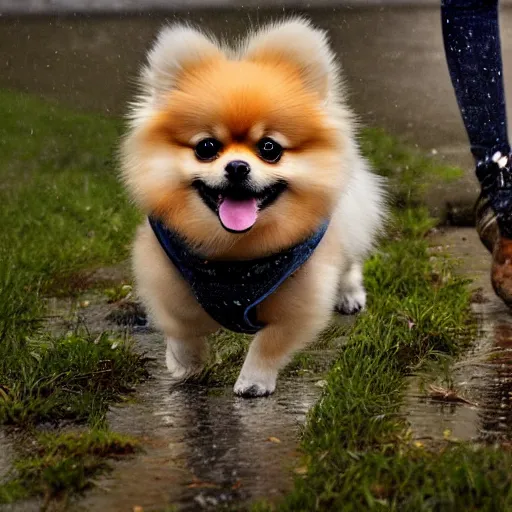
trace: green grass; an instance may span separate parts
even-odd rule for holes
[[[71,433],[58,435],[50,434],[39,435],[31,444],[30,448],[15,464],[14,469],[17,475],[6,484],[0,486],[0,503],[10,503],[14,501],[32,496],[43,496],[47,501],[51,499],[62,498],[66,499],[70,492],[82,492],[91,486],[91,478],[109,468],[108,459],[135,453],[139,448],[138,442],[128,437],[106,431],[102,429],[93,429],[84,433]]]
[[[442,164],[438,159],[429,156],[418,150],[414,150],[380,128],[367,128],[362,131],[360,143],[364,153],[369,159],[375,169],[382,175],[390,179],[394,199],[397,205],[402,206],[420,201],[426,190],[436,182],[450,182],[462,177],[462,172],[460,168]]]
[[[44,297],[57,292],[75,294],[76,274],[83,270],[117,263],[126,259],[134,229],[139,217],[120,188],[116,175],[113,154],[121,126],[119,122],[91,114],[79,114],[23,94],[0,90],[0,223],[2,227],[0,234],[0,423],[23,427],[30,439],[34,426],[42,422],[58,426],[62,420],[89,424],[90,431],[84,434],[95,453],[92,464],[80,445],[69,445],[68,453],[60,456],[61,451],[47,452],[52,439],[57,442],[58,430],[41,442],[41,449],[28,458],[22,453],[10,481],[0,487],[0,503],[48,489],[51,494],[62,486],[78,492],[96,471],[103,468],[101,446],[113,436],[104,420],[109,405],[131,391],[136,383],[145,378],[144,360],[126,341],[105,333],[92,337],[84,329],[52,337],[44,329],[45,306]]]
[[[42,422],[57,424],[66,419],[93,424],[103,419],[110,403],[118,401],[122,395],[132,390],[135,383],[145,378],[144,359],[132,350],[130,344],[121,338],[104,333],[94,337],[78,331],[59,338],[40,335],[34,340],[27,340],[27,353],[19,351],[18,360],[4,373],[0,390],[0,423],[18,425],[32,425]]]
[[[440,452],[431,452],[416,448],[404,448],[401,440],[387,438],[387,444],[379,449],[344,450],[337,453],[336,464],[324,462],[324,475],[329,471],[328,479],[322,481],[317,468],[321,463],[310,466],[311,473],[301,482],[297,484],[295,490],[277,510],[309,511],[324,510],[362,511],[367,510],[387,511],[394,510],[411,512],[424,511],[503,511],[510,510],[512,499],[510,467],[512,459],[509,453],[502,453],[498,448],[466,445],[446,447]],[[261,505],[254,510],[268,510],[267,506]],[[310,489],[311,485],[315,485],[315,493]],[[402,445],[400,451],[395,448]]]
[[[406,420],[401,413],[402,398],[407,384],[405,377],[436,361],[444,362],[464,349],[475,328],[469,313],[469,283],[454,273],[451,262],[445,258],[431,259],[425,236],[432,222],[423,210],[409,209],[396,213],[392,238],[383,243],[379,252],[367,264],[365,277],[370,299],[367,312],[359,317],[338,359],[329,374],[321,399],[311,412],[301,440],[306,474],[297,478],[293,491],[274,507],[260,502],[252,510],[306,511],[359,510],[440,511],[476,510],[495,511],[512,509],[512,455],[509,448],[445,441],[426,446],[413,442]]]
[[[0,422],[22,423],[44,421],[49,418],[74,417],[78,420],[97,417],[98,411],[104,411],[117,392],[129,388],[141,378],[141,372],[133,370],[143,362],[126,344],[113,351],[111,341],[103,336],[94,344],[89,336],[77,332],[72,335],[50,340],[42,328],[45,312],[44,296],[56,282],[62,283],[71,275],[82,269],[119,262],[127,257],[129,245],[138,217],[119,187],[113,163],[113,152],[120,129],[120,123],[90,114],[77,114],[25,95],[0,90],[0,175],[2,182],[0,189],[0,355]],[[111,368],[88,382],[84,375],[92,375],[102,360]],[[69,401],[67,416],[62,410]]]

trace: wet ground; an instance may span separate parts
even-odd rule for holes
[[[211,390],[186,386],[173,389],[161,367],[153,375],[153,380],[141,388],[137,394],[138,403],[125,408],[114,408],[109,416],[111,428],[143,438],[145,453],[133,460],[117,464],[113,473],[80,503],[79,510],[131,510],[135,504],[147,510],[161,510],[164,504],[180,505],[180,510],[215,509],[218,505],[264,498],[272,499],[283,495],[290,487],[294,469],[298,464],[297,437],[307,411],[317,398],[320,390],[312,381],[296,380],[280,383],[280,389],[276,396],[263,400],[249,401],[234,397],[232,389]]]
[[[93,489],[66,509],[81,512],[93,510],[116,512],[137,510],[163,512],[168,504],[185,511],[213,510],[232,505],[239,511],[240,504],[264,499],[268,501],[282,497],[291,487],[295,476],[301,465],[300,454],[297,449],[300,430],[308,411],[320,396],[324,374],[306,370],[299,375],[285,375],[279,378],[276,393],[271,397],[255,400],[247,400],[234,395],[232,387],[213,387],[191,384],[177,385],[170,380],[165,365],[165,348],[161,334],[152,330],[150,326],[122,327],[111,321],[112,313],[120,310],[119,304],[109,304],[104,296],[94,293],[83,296],[80,300],[54,299],[49,301],[49,316],[53,318],[50,328],[57,334],[78,323],[86,326],[91,333],[107,331],[127,331],[139,351],[150,356],[150,379],[139,386],[128,403],[112,407],[107,418],[112,431],[130,435],[140,440],[143,452],[114,463],[112,473],[97,479]],[[15,454],[12,443],[16,436],[9,437],[0,430],[0,481],[8,470]],[[331,344],[329,350],[309,350],[310,356],[328,367],[336,353],[336,347],[344,341],[342,337]],[[2,512],[38,511],[40,503],[33,502],[1,507]],[[335,321],[348,325],[354,318],[335,315]],[[109,269],[109,275],[120,275],[119,268]]]
[[[406,405],[407,414],[414,436],[419,439],[442,439],[447,433],[456,439],[478,441],[510,441],[512,437],[512,312],[494,295],[490,281],[490,256],[480,242],[474,229],[468,228],[442,229],[432,238],[433,254],[439,251],[447,252],[460,260],[458,271],[472,279],[474,290],[472,308],[477,324],[477,335],[470,347],[455,364],[450,374],[455,396],[441,397],[442,393],[448,391],[446,383],[441,383],[442,390],[426,388],[426,392],[420,388],[420,379],[413,379]]]
[[[144,511],[161,510],[167,504],[179,505],[179,510],[217,509],[221,505],[265,499],[271,500],[281,496],[291,487],[294,471],[300,463],[297,447],[298,434],[307,412],[317,399],[321,390],[321,376],[311,374],[306,377],[279,380],[277,394],[262,400],[248,400],[234,396],[231,387],[211,389],[207,387],[190,385],[176,386],[169,380],[164,363],[164,345],[160,334],[142,331],[133,335],[138,346],[156,358],[151,371],[151,380],[138,388],[134,404],[113,408],[108,417],[109,425],[117,432],[127,433],[143,440],[144,453],[136,458],[116,464],[114,471],[80,502],[75,510],[130,511],[135,506],[142,506]]]
[[[97,479],[95,488],[68,508],[80,512],[95,510],[109,512],[141,510],[162,512],[166,505],[178,506],[178,511],[217,510],[224,505],[239,511],[240,503],[277,499],[290,489],[295,475],[301,471],[300,454],[297,449],[299,432],[308,411],[321,393],[322,375],[307,373],[300,377],[280,378],[276,395],[265,399],[247,400],[233,396],[231,387],[213,388],[197,385],[175,385],[169,380],[164,364],[164,345],[160,335],[147,326],[138,326],[129,333],[139,348],[151,356],[151,379],[138,388],[133,400],[111,409],[107,419],[113,430],[135,436],[141,440],[144,448],[142,453],[115,463],[113,473]],[[473,280],[473,310],[477,324],[477,335],[469,348],[455,363],[450,375],[457,400],[437,396],[419,387],[420,379],[412,378],[403,411],[410,424],[414,438],[426,442],[443,439],[447,434],[453,439],[494,442],[511,442],[512,431],[512,313],[494,296],[489,280],[490,258],[472,228],[443,228],[431,237],[432,255],[448,252],[459,260],[457,271]],[[51,300],[52,314],[65,316],[69,320],[79,315],[92,332],[119,328],[107,319],[114,306],[106,304],[106,299],[92,295],[86,308],[71,308],[67,300]],[[7,436],[0,430],[0,480],[12,461],[13,451]],[[6,512],[38,511],[38,504],[33,502],[5,508]],[[61,329],[66,323],[55,322],[53,329]],[[332,353],[326,352],[324,357],[332,357]]]
[[[471,204],[477,191],[466,139],[445,63],[441,34],[439,8],[434,5],[420,7],[392,6],[313,8],[307,8],[228,8],[183,10],[141,15],[24,17],[0,17],[0,86],[35,92],[73,106],[114,115],[124,112],[126,103],[133,91],[133,80],[147,48],[159,27],[166,21],[185,20],[194,22],[228,38],[246,31],[250,26],[293,12],[304,12],[319,26],[329,30],[333,45],[343,65],[353,107],[366,125],[383,127],[407,141],[468,170],[463,182],[450,187],[440,187],[428,196],[428,201],[434,212],[442,214],[461,205]],[[512,9],[504,6],[501,19],[505,72],[509,97],[512,93],[512,71],[507,65],[512,56]]]

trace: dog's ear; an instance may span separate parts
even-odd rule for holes
[[[161,30],[148,54],[147,62],[142,75],[144,84],[150,88],[153,94],[166,93],[174,87],[178,76],[184,70],[206,61],[221,58],[223,54],[214,38],[192,27],[185,25],[175,25],[166,27]]]
[[[298,18],[265,26],[247,39],[243,50],[244,58],[255,61],[285,62],[297,67],[306,86],[317,93],[323,99],[327,97],[332,81],[336,79],[336,67],[334,55],[329,45],[326,32],[315,28],[306,20]]]

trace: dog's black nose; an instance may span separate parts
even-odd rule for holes
[[[244,161],[239,160],[235,160],[228,163],[225,168],[226,174],[229,180],[233,182],[239,182],[243,181],[247,177],[250,172],[250,167],[248,163]]]

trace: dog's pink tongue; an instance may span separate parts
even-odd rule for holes
[[[220,204],[218,213],[222,224],[227,229],[234,231],[245,231],[252,227],[256,221],[258,213],[258,205],[256,199],[236,200],[225,198]]]

